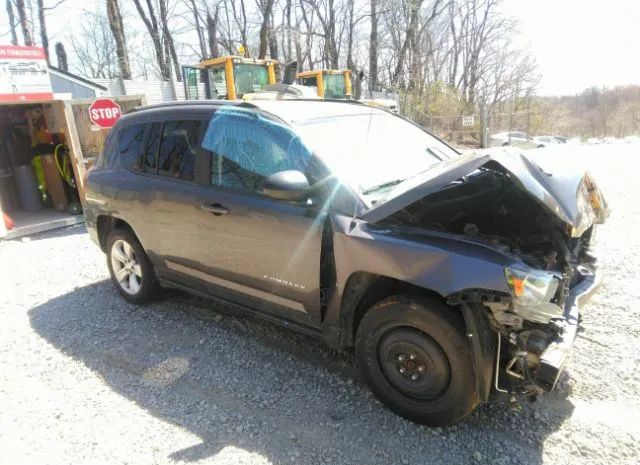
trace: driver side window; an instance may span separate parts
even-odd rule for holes
[[[211,185],[259,193],[266,178],[280,171],[297,170],[304,173],[312,154],[301,142],[299,137],[290,128],[262,117],[257,114],[237,109],[223,109],[217,111],[211,119],[201,145],[211,152]]]

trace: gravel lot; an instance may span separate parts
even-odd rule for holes
[[[640,249],[640,146],[581,147],[576,155],[547,153],[549,158],[591,166],[614,210],[610,222],[599,230],[595,247],[606,283],[584,311],[584,327],[558,391],[515,412],[503,404],[485,405],[459,426],[429,429],[398,418],[376,401],[359,379],[350,354],[329,351],[321,342],[272,325],[241,318],[178,295],[150,307],[136,308],[119,297],[109,281],[105,259],[81,225],[20,241],[0,242],[0,463],[77,464],[81,463],[140,464],[187,462],[226,464],[439,464],[554,464],[577,463],[636,464],[640,458]]]

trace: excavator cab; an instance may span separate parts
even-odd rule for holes
[[[309,87],[315,88],[319,97],[329,99],[352,99],[351,70],[316,70],[300,72],[296,74],[296,78],[299,84]]]
[[[237,56],[226,56],[203,61],[194,66],[183,66],[182,68],[185,97],[188,100],[213,99],[235,100],[242,99],[243,95],[262,91],[267,85],[276,83],[276,66],[279,61],[268,59],[254,59]]]

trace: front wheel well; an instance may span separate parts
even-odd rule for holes
[[[348,348],[353,346],[357,329],[363,317],[372,306],[386,298],[395,295],[407,295],[428,297],[443,303],[462,321],[462,316],[458,307],[453,307],[447,304],[445,299],[438,293],[430,289],[425,288],[403,281],[388,277],[365,272],[356,272],[349,277],[345,286],[341,309],[341,318],[344,337],[343,342]]]
[[[101,250],[106,253],[107,238],[113,229],[124,229],[130,231],[135,237],[135,233],[129,224],[122,219],[107,215],[100,215],[97,219],[97,231]]]

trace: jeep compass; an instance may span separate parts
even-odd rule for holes
[[[492,396],[536,396],[554,389],[577,333],[580,308],[596,288],[595,259],[588,253],[596,224],[605,221],[609,208],[590,174],[582,172],[550,172],[525,155],[505,147],[463,155],[406,119],[379,109],[348,102],[289,100],[241,102],[184,102],[140,108],[120,119],[108,136],[103,153],[87,176],[85,217],[90,235],[105,253],[112,281],[122,296],[131,303],[144,304],[162,296],[162,288],[178,289],[255,313],[296,330],[321,337],[333,348],[353,350],[364,380],[387,407],[409,419],[429,425],[447,425],[460,420]]]

